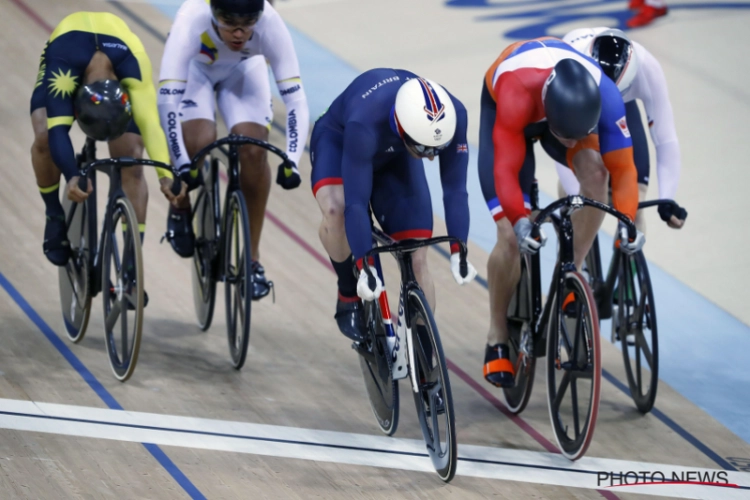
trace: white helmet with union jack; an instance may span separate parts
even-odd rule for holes
[[[436,154],[450,143],[455,133],[457,120],[455,108],[449,95],[443,87],[433,81],[417,77],[409,80],[401,86],[396,96],[394,111],[395,119],[399,132],[407,145],[413,147],[420,153],[427,155]]]

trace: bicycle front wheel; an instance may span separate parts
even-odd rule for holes
[[[530,261],[531,257],[527,255],[521,255],[521,276],[515,293],[511,300],[507,314],[507,322],[509,333],[509,358],[514,367],[515,373],[514,387],[503,389],[507,406],[512,413],[517,414],[523,411],[531,396],[535,374],[536,360],[533,347],[533,300],[532,277]]]
[[[137,362],[142,333],[144,300],[143,265],[139,226],[133,207],[127,198],[123,197],[115,200],[104,234],[102,261],[102,289],[105,330],[105,340],[111,367],[116,379],[125,382],[133,373]]]
[[[555,293],[562,293],[561,297],[555,296],[548,300],[555,300],[548,323],[547,350],[547,390],[549,414],[558,445],[563,455],[574,461],[584,455],[593,437],[599,405],[601,380],[601,360],[599,323],[596,306],[591,289],[583,276],[577,272],[566,272],[563,285]]]
[[[192,279],[194,305],[199,328],[205,332],[211,325],[215,305],[216,289],[216,280],[215,271],[218,239],[220,234],[219,225],[220,216],[219,209],[219,194],[218,165],[217,160],[213,159],[207,163],[208,168],[203,170],[204,184],[197,189],[195,199],[193,203],[193,223],[196,240],[195,251],[193,256]]]
[[[61,306],[64,324],[68,338],[76,344],[82,340],[86,332],[90,314],[92,293],[91,286],[91,272],[93,265],[90,249],[90,236],[88,216],[89,205],[88,201],[76,205],[65,197],[63,204],[65,213],[69,214],[71,210],[76,209],[68,228],[68,237],[71,249],[71,255],[68,263],[64,266],[59,267],[59,289]]]
[[[253,275],[251,265],[251,244],[248,212],[243,195],[240,191],[234,191],[228,197],[225,210],[224,233],[224,271],[227,329],[229,348],[233,365],[237,370],[241,369],[245,362],[249,342],[251,313],[251,304],[253,288]]]
[[[658,343],[657,324],[653,292],[646,260],[641,251],[632,256],[622,255],[617,295],[618,299],[616,323],[615,327],[622,344],[622,350],[625,369],[632,398],[639,411],[646,413],[652,409],[655,401],[658,383]]]
[[[457,465],[457,447],[453,401],[444,353],[432,312],[422,291],[416,288],[408,291],[407,299],[412,321],[411,349],[413,350],[418,392],[413,394],[419,420],[428,453],[439,476],[443,481],[448,482],[454,477]]]
[[[360,356],[360,364],[372,411],[382,432],[389,436],[395,433],[398,425],[399,409],[399,398],[398,381],[393,379],[392,360],[382,316],[381,310],[378,300],[365,302],[365,315],[367,330],[367,336],[364,342],[357,346],[357,350]]]

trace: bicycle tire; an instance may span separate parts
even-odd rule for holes
[[[412,332],[414,359],[416,365],[413,370],[417,377],[418,392],[412,392],[420,424],[428,453],[435,469],[441,479],[446,482],[452,481],[457,467],[457,444],[453,403],[446,361],[435,321],[423,292],[418,288],[408,289],[407,295],[412,321]],[[442,412],[445,425],[445,445],[441,444],[438,420],[441,406],[438,399],[442,395]],[[428,339],[421,339],[416,326],[421,316]],[[432,352],[428,363],[424,345],[428,340]],[[428,417],[432,424],[428,423]]]
[[[392,360],[383,323],[381,310],[378,300],[365,302],[365,316],[368,337],[357,349],[360,354],[360,364],[371,408],[381,430],[385,434],[391,436],[397,431],[399,416],[399,391],[398,380],[393,380]]]
[[[647,413],[654,407],[658,384],[658,332],[654,298],[647,263],[641,250],[632,256],[622,255],[618,291],[617,330],[620,338],[626,374],[632,399],[640,412]],[[626,289],[622,287],[622,283],[629,283],[637,300],[632,300],[633,306],[632,315]],[[643,360],[647,363],[648,381],[645,385],[647,389],[644,394]],[[629,332],[635,338],[632,346],[629,342]]]
[[[249,343],[251,312],[251,305],[253,289],[253,275],[251,267],[251,246],[249,220],[246,204],[242,193],[238,190],[230,193],[227,198],[225,207],[223,236],[225,296],[228,343],[233,365],[237,370],[241,369],[245,362]],[[242,234],[235,234],[236,230]]]
[[[90,242],[95,240],[90,239],[90,235],[88,215],[89,202],[85,201],[75,207],[76,211],[68,228],[68,238],[70,243],[71,255],[67,264],[58,268],[59,287],[61,310],[66,333],[70,341],[77,343],[83,339],[86,332],[90,316],[92,295],[91,279],[93,266],[92,254],[90,250]],[[73,202],[64,197],[63,206],[66,217],[73,208]]]
[[[601,382],[601,355],[599,323],[596,306],[591,288],[585,278],[579,272],[566,272],[563,283],[549,300],[555,300],[547,326],[547,394],[549,414],[555,436],[561,453],[570,460],[576,460],[584,455],[593,438],[599,406]],[[581,429],[578,389],[578,379],[591,379],[584,424]],[[573,437],[568,435],[568,426],[562,419],[568,416],[562,407],[566,391],[571,395],[570,413],[572,417]],[[574,295],[573,310],[564,307],[564,302],[556,296],[562,292],[565,298],[571,291]],[[556,383],[557,375],[562,371],[559,388]],[[569,333],[572,322],[574,334],[572,342]],[[561,340],[565,341],[561,346]]]
[[[133,207],[128,198],[120,197],[114,201],[111,213],[106,214],[110,219],[104,223],[109,227],[103,233],[104,241],[102,255],[102,286],[105,338],[109,361],[114,375],[119,381],[124,382],[132,376],[137,363],[142,334],[144,299],[143,264],[139,226]],[[114,333],[114,325],[120,322],[120,329],[122,349],[118,348]],[[134,315],[132,336],[128,337],[129,310]],[[117,234],[122,234],[122,254],[119,255]],[[111,280],[110,271],[114,269],[116,280]]]
[[[512,413],[519,414],[524,410],[531,396],[535,375],[536,359],[534,355],[533,338],[533,314],[532,281],[530,261],[530,256],[522,254],[520,279],[510,303],[507,314],[507,321],[509,333],[509,358],[515,369],[514,387],[503,389],[506,404]]]
[[[218,244],[220,232],[218,162],[215,158],[208,162],[209,174],[204,173],[204,184],[196,190],[195,202],[193,206],[193,220],[196,243],[191,274],[194,305],[198,324],[201,331],[207,331],[212,322],[216,298],[216,277],[215,268],[217,264]]]

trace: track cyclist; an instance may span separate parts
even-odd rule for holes
[[[467,131],[467,113],[463,104],[436,83],[404,70],[379,68],[363,72],[335,99],[329,108],[315,123],[311,140],[312,182],[313,192],[323,215],[319,235],[338,276],[338,296],[335,318],[342,333],[354,341],[362,341],[364,333],[362,300],[376,300],[382,291],[382,282],[377,278],[374,290],[369,287],[361,259],[372,246],[370,209],[383,230],[396,240],[431,237],[433,226],[432,206],[423,160],[438,157],[448,234],[466,242],[469,229],[469,210],[466,186],[468,160]],[[414,252],[413,259],[415,275],[434,311],[435,305],[434,285],[427,264],[425,247]],[[455,280],[462,285],[475,278],[476,271],[470,263],[467,277],[460,277],[459,256],[457,245],[451,251],[450,267]]]
[[[497,226],[497,241],[488,260],[488,281],[490,293],[490,323],[483,370],[486,381],[500,387],[513,387],[515,370],[509,359],[506,311],[520,276],[519,251],[530,254],[536,253],[545,241],[543,234],[539,241],[531,237],[530,195],[535,169],[533,143],[539,140],[547,154],[560,163],[567,163],[575,173],[584,196],[606,202],[608,173],[612,179],[614,207],[634,220],[638,203],[637,177],[623,100],[614,82],[605,76],[597,63],[558,38],[546,37],[515,43],[506,48],[486,73],[482,87],[478,168],[483,194]],[[573,216],[575,260],[579,270],[603,219],[603,212],[585,207]],[[630,252],[639,251],[646,239],[639,232],[634,240],[621,242],[621,248]]]
[[[169,164],[167,142],[159,121],[150,61],[140,40],[118,16],[101,12],[76,12],[64,18],[52,33],[41,56],[38,76],[31,100],[31,118],[35,138],[31,150],[32,162],[38,186],[45,204],[46,222],[43,247],[46,257],[57,266],[65,266],[70,255],[65,216],[59,194],[60,175],[65,176],[67,198],[76,202],[83,202],[93,190],[90,181],[86,192],[79,189],[77,163],[69,131],[75,120],[87,137],[108,142],[110,157],[143,157],[144,142],[150,158]],[[135,208],[142,240],[145,230],[148,192],[142,165],[122,170],[123,190]],[[171,192],[172,172],[157,168],[161,190],[168,200],[177,201]],[[184,189],[177,199],[186,198]]]
[[[639,201],[644,201],[648,188],[650,173],[649,150],[645,131],[636,99],[641,100],[647,113],[649,128],[656,152],[659,199],[675,199],[681,171],[680,148],[666,81],[661,65],[651,53],[640,44],[632,40],[620,30],[601,27],[576,29],[566,34],[563,39],[579,51],[597,61],[606,75],[616,83],[625,103],[627,122],[633,144],[633,154],[638,173]],[[672,228],[679,229],[683,226],[688,212],[682,207],[674,214],[672,205],[660,205],[658,209],[661,218]],[[579,190],[578,182],[573,173],[567,166],[556,163],[562,187],[567,194],[577,194]],[[645,221],[639,210],[635,221],[639,230],[645,233]]]
[[[180,176],[193,188],[199,183],[198,171],[188,172],[191,157],[216,139],[215,100],[229,132],[267,141],[273,118],[271,91],[266,60],[268,60],[287,111],[286,128],[286,151],[295,166],[290,168],[279,167],[276,181],[285,189],[295,189],[300,183],[300,176],[296,167],[303,152],[309,127],[309,112],[296,54],[288,29],[275,9],[263,0],[186,0],[179,10],[167,40],[160,72],[159,111],[162,125],[168,137],[170,151],[174,164],[181,168]],[[272,177],[265,149],[253,146],[243,146],[240,150],[240,184],[249,210],[254,276],[253,299],[257,300],[269,294],[270,286],[259,260],[259,248],[267,201],[270,192]],[[190,221],[190,200],[186,200],[169,213],[167,235],[175,251],[182,257],[192,257],[196,241]]]

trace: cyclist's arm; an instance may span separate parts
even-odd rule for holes
[[[448,235],[455,237],[466,243],[468,237],[470,222],[470,214],[468,202],[468,195],[466,187],[469,154],[466,134],[467,126],[467,113],[465,107],[453,98],[457,115],[457,121],[456,132],[452,141],[439,155],[441,182],[443,193],[443,202]],[[454,243],[451,247],[452,254],[458,250],[458,246]]]
[[[376,150],[377,142],[374,133],[359,122],[347,122],[344,131],[344,149],[342,159],[342,173],[345,201],[345,228],[348,241],[355,261],[361,259],[372,246],[371,225],[368,209],[372,193],[373,175],[373,158]]]
[[[287,114],[286,123],[286,134],[287,154],[294,163],[298,164],[304,150],[310,123],[309,110],[305,92],[300,76],[299,64],[293,43],[287,27],[279,15],[269,8],[269,12],[264,13],[265,23],[262,41],[262,52],[270,63],[279,92],[284,102]]]
[[[523,165],[526,154],[526,140],[524,134],[524,129],[532,120],[534,102],[529,93],[514,74],[506,73],[500,77],[496,85],[497,112],[493,133],[494,157],[494,174],[495,190],[504,214],[513,226],[520,218],[529,214],[529,210],[525,206],[522,190],[518,178],[519,173]]]
[[[168,164],[170,160],[165,134],[160,125],[157,103],[156,94],[152,80],[152,70],[150,60],[144,51],[143,53],[133,53],[133,57],[137,61],[139,70],[139,78],[123,78],[122,83],[128,90],[132,106],[133,118],[141,134],[149,157],[153,160]],[[170,169],[156,168],[159,179],[166,177],[170,178],[174,177]]]
[[[666,199],[674,199],[679,181],[681,169],[680,149],[674,121],[673,111],[670,103],[666,79],[659,63],[649,52],[644,49],[639,52],[639,75],[642,79],[642,83],[638,97],[643,101],[649,121],[650,131],[656,149],[658,182],[659,188],[659,198]]]
[[[46,106],[49,150],[53,161],[67,181],[79,174],[72,142],[69,136],[69,131],[74,121],[74,111],[73,98],[75,87],[83,77],[81,72],[64,61],[51,55],[48,48],[44,78],[41,84],[46,87]]]
[[[199,53],[201,48],[201,21],[204,26],[210,26],[210,10],[200,9],[201,5],[195,2],[185,2],[178,11],[166,42],[161,64],[159,82],[158,109],[161,126],[166,135],[169,153],[173,164],[179,168],[191,163],[185,146],[180,119],[179,107],[186,88],[190,63],[193,56]]]
[[[620,93],[615,84],[609,78],[602,76],[600,88],[602,102],[602,110],[599,122],[599,140],[602,159],[611,177],[613,207],[634,221],[638,206],[639,197],[637,173],[633,157],[632,141],[627,127],[625,106]]]

